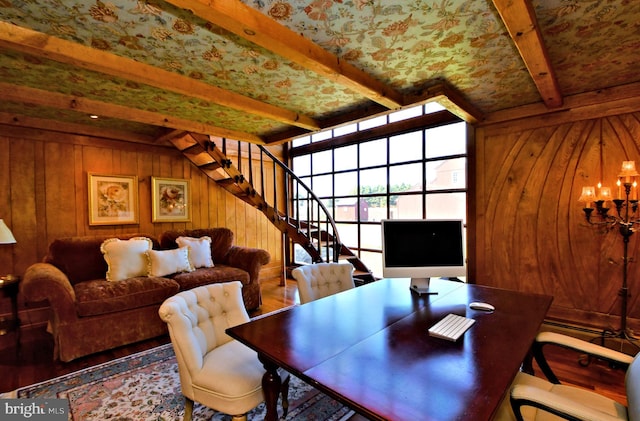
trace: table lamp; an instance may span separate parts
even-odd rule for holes
[[[16,241],[11,231],[2,219],[0,219],[0,244],[12,244],[16,243]]]
[[[15,244],[16,241],[11,231],[7,226],[1,218],[0,221],[0,244]],[[14,281],[14,275],[0,275],[0,284],[9,283]]]

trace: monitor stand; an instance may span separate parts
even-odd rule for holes
[[[429,288],[430,278],[411,278],[410,290],[414,293],[421,295],[425,294],[430,295],[434,295],[439,293]]]

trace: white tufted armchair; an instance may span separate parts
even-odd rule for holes
[[[343,291],[350,289],[355,287],[353,276],[353,266],[347,262],[345,263],[319,263],[306,265],[295,268],[292,272],[293,278],[297,281],[301,304],[305,303]]]
[[[246,419],[246,413],[260,404],[264,399],[261,383],[265,371],[255,352],[226,334],[226,329],[250,321],[243,302],[241,292],[242,284],[238,281],[203,286],[184,291],[166,300],[159,309],[160,318],[168,324],[169,333],[178,364],[182,392],[186,399],[184,420],[191,420],[194,401],[221,412],[232,415],[234,420]],[[282,404],[286,415],[288,404],[289,375],[282,370]]]

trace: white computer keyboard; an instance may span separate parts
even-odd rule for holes
[[[440,338],[456,342],[475,322],[475,319],[468,318],[454,314],[449,314],[429,329],[429,335]]]

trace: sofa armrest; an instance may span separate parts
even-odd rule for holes
[[[47,263],[36,263],[27,268],[20,286],[21,292],[27,301],[33,302],[47,300],[54,313],[54,317],[59,321],[75,320],[77,317],[75,306],[76,297],[75,292],[67,276],[54,265]]]
[[[232,246],[225,257],[225,261],[219,263],[242,269],[248,272],[250,276],[250,283],[258,282],[260,270],[262,266],[268,264],[270,260],[270,254],[266,251],[262,249],[237,246]]]

